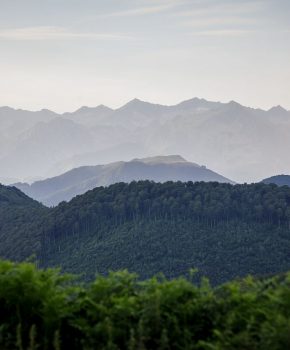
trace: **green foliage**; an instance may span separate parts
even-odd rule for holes
[[[0,265],[0,348],[5,350],[64,349],[78,350],[109,349],[151,349],[186,349],[190,350],[201,349],[207,350],[228,349],[271,350],[288,349],[290,345],[290,274],[259,280],[249,277],[239,281],[234,281],[213,289],[205,279],[199,286],[183,278],[168,281],[162,275],[140,282],[135,275],[125,271],[112,273],[107,277],[99,276],[89,285],[78,285],[66,276],[60,275],[58,270],[39,270],[31,263],[18,264],[2,261]]]
[[[0,257],[10,259],[17,261],[22,261],[39,251],[41,244],[41,223],[43,218],[50,210],[28,197],[15,187],[7,187],[0,184]]]
[[[22,262],[35,253],[37,264],[42,267],[61,266],[64,271],[82,274],[85,281],[94,279],[96,272],[105,274],[110,270],[128,269],[144,279],[161,272],[168,278],[174,278],[186,274],[191,267],[196,266],[201,273],[195,278],[205,275],[210,278],[212,284],[220,284],[231,279],[252,274],[260,276],[290,270],[290,256],[288,248],[290,243],[290,188],[264,184],[234,185],[214,183],[170,182],[159,184],[148,181],[127,183],[119,183],[106,188],[100,187],[75,198],[68,203],[62,203],[54,208],[46,208],[26,196],[17,189],[0,186],[0,257]]]
[[[61,327],[62,321],[70,309],[70,303],[76,290],[65,285],[69,277],[58,274],[56,270],[37,270],[32,263],[23,263],[20,265],[6,261],[0,263],[0,307],[1,341],[9,348],[13,349],[15,345],[20,349],[33,349],[37,347],[37,343],[41,342],[49,346],[50,339],[53,337],[54,332]]]
[[[106,274],[108,270],[126,269],[139,274],[141,278],[148,278],[159,272],[170,278],[186,275],[188,270],[193,266],[197,267],[202,275],[208,276],[213,284],[219,284],[231,279],[249,274],[262,275],[290,270],[290,257],[288,247],[290,243],[289,225],[290,201],[290,188],[280,188],[274,185],[255,184],[251,185],[235,185],[214,183],[170,182],[159,184],[148,181],[127,183],[119,183],[106,188],[100,187],[77,197],[68,203],[63,203],[51,210],[45,222],[39,259],[42,266],[62,266],[65,271],[84,274],[86,280],[93,279],[96,272]]]

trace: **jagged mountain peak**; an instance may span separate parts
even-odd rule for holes
[[[140,100],[141,99],[135,98],[134,99],[130,101],[118,109],[121,111],[131,109],[140,110],[145,111],[149,109],[151,110],[157,108],[165,108],[167,107],[159,104],[156,104]]]
[[[288,113],[288,111],[280,105],[276,105],[278,106],[275,106],[269,109],[268,112],[273,112],[281,114],[281,113],[285,114],[283,113]]]
[[[105,111],[112,111],[114,110],[102,104],[99,105],[95,107],[83,106],[78,109],[74,112],[72,113],[86,113],[90,112]]]
[[[229,100],[228,106],[230,106],[232,108],[244,108],[244,106],[243,106],[239,103],[233,100],[231,100],[230,102]]]

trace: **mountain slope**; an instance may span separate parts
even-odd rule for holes
[[[40,122],[47,122],[51,120],[57,116],[57,114],[51,111],[43,109],[43,110],[35,112],[18,109],[18,110],[8,107],[0,107],[0,118],[1,122],[0,127],[0,132],[5,133],[7,137],[14,137],[29,129],[35,125]]]
[[[69,200],[75,196],[83,193],[98,186],[107,186],[114,183],[121,182],[130,182],[134,180],[151,180],[156,182],[177,181],[212,181],[232,183],[232,181],[202,166],[188,162],[179,156],[161,156],[141,159],[135,159],[129,162],[118,162],[105,165],[89,166],[77,168],[59,176],[45,180],[35,182],[31,185],[20,183],[14,185],[31,197],[49,206],[55,205],[64,200]]]
[[[18,144],[8,152],[1,160],[3,167],[1,170],[1,177],[17,177],[20,173],[24,176],[29,177],[32,173],[33,177],[40,176],[49,170],[53,164],[74,153],[76,154],[90,150],[94,142],[94,138],[83,126],[66,119],[58,117],[53,119],[48,122],[42,122],[37,124],[32,128],[18,136]]]
[[[289,230],[290,224],[290,188],[263,184],[241,185],[220,184],[216,182],[199,182],[195,183],[169,182],[158,184],[148,181],[126,183],[118,183],[105,188],[99,187],[75,198],[68,203],[63,203],[51,209],[41,207],[29,199],[24,218],[15,225],[14,221],[24,209],[13,202],[11,208],[13,216],[8,220],[4,215],[0,221],[1,247],[1,257],[24,258],[35,253],[40,266],[61,266],[63,270],[82,274],[85,279],[91,279],[96,272],[105,274],[110,270],[128,269],[139,274],[143,279],[161,271],[170,278],[186,274],[190,268],[197,267],[202,275],[208,276],[214,284],[249,274],[262,275],[290,270],[290,256],[289,252],[290,240]],[[3,233],[3,222],[7,226]],[[13,195],[16,190],[9,188]],[[9,241],[2,238],[9,237]]]
[[[97,125],[113,113],[113,109],[103,105],[100,105],[96,107],[88,107],[84,106],[80,108],[74,112],[70,113],[65,113],[61,116],[64,118],[69,119],[85,126],[93,127]]]
[[[6,107],[0,108],[0,159],[1,165],[0,178],[16,178],[23,179],[33,177],[45,178],[58,175],[70,169],[91,164],[105,164],[113,161],[147,157],[156,154],[182,154],[190,161],[204,164],[222,174],[241,182],[250,182],[265,178],[274,173],[290,173],[290,168],[286,160],[290,146],[290,112],[279,106],[266,110],[249,108],[232,101],[228,103],[212,102],[202,99],[194,98],[171,106],[164,106],[134,99],[123,106],[114,110],[102,105],[97,107],[83,107],[72,113],[57,114],[46,110],[32,112],[10,109]],[[64,135],[72,134],[62,140],[58,137],[60,129]],[[58,124],[54,119],[61,120]],[[42,152],[48,158],[42,157]],[[55,145],[59,145],[57,151]]]
[[[290,266],[289,244],[290,190],[269,185],[258,184],[254,185],[235,185],[212,183],[173,183],[155,184],[147,181],[128,184],[116,184],[106,188],[97,188],[51,210],[50,224],[46,226],[41,259],[44,266],[61,265],[67,271],[85,273],[86,278],[92,278],[95,272],[105,273],[109,270],[117,270],[125,268],[138,273],[144,278],[161,271],[170,277],[186,274],[191,267],[197,267],[202,275],[209,276],[214,284],[251,273],[261,275],[287,270]]]
[[[37,202],[28,197],[15,187],[6,187],[0,184],[0,257],[4,257],[6,258],[20,261],[28,258],[33,254],[39,252],[40,246],[41,229],[40,222],[43,216],[47,213],[47,209]]]
[[[288,168],[284,160],[290,143],[289,139],[290,125],[290,113],[288,112],[288,118],[282,123],[277,119],[275,114],[244,107],[232,101],[213,110],[202,111],[198,113],[178,116],[167,122],[160,128],[156,129],[147,140],[146,146],[150,151],[154,150],[159,153],[167,154],[172,152],[184,155],[189,160],[193,159],[200,164],[206,162],[207,166],[238,181],[244,182],[250,179],[260,178],[265,174],[272,173],[278,169]]]
[[[268,184],[275,184],[279,186],[290,186],[290,175],[278,175],[262,180],[263,183]]]

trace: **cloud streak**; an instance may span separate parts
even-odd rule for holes
[[[186,21],[182,22],[183,25],[189,27],[196,28],[200,28],[222,26],[229,26],[236,25],[234,26],[241,25],[246,26],[254,24],[254,26],[257,22],[257,20],[248,18],[230,17],[214,17],[212,18],[194,18],[191,20]]]
[[[120,11],[108,13],[106,13],[99,16],[101,17],[107,18],[112,17],[127,17],[140,16],[160,13],[165,12],[171,9],[184,4],[188,2],[186,1],[181,0],[179,1],[173,1],[157,5],[152,6],[148,6],[136,8]]]
[[[215,3],[211,3],[206,1],[201,3],[188,11],[178,11],[172,15],[179,19],[179,24],[182,26],[194,31],[187,33],[191,36],[216,37],[240,37],[256,31],[261,24],[261,18],[257,15],[261,9],[261,2],[257,1],[238,3],[240,2],[232,3],[223,2]]]
[[[30,41],[45,40],[60,40],[79,39],[102,40],[127,40],[134,39],[130,36],[119,33],[107,33],[85,32],[74,32],[62,27],[48,26],[40,26],[38,27],[30,27],[16,28],[0,30],[0,40]]]
[[[189,17],[206,16],[214,16],[212,15],[219,16],[243,16],[251,14],[257,14],[262,8],[263,3],[260,1],[243,2],[243,3],[237,2],[239,1],[230,3],[224,2],[213,3],[204,1],[198,4],[193,5],[190,10],[184,11],[184,10],[174,13],[174,16],[179,17],[185,17],[191,18]]]
[[[236,29],[238,30],[233,29],[217,30],[213,29],[215,30],[207,30],[197,31],[189,34],[192,36],[211,37],[237,37],[244,36],[253,32],[250,30],[242,30]]]

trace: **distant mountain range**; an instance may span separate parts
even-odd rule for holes
[[[276,175],[262,180],[263,183],[268,184],[275,184],[279,186],[290,186],[290,175]]]
[[[149,180],[157,182],[176,181],[207,181],[214,181],[224,183],[232,183],[234,182],[202,166],[187,161],[179,155],[173,155],[171,156],[162,156],[137,159],[127,162],[121,161],[109,164],[93,166],[86,166],[74,169],[56,177],[51,178],[44,180],[35,182],[30,185],[26,183],[17,183],[13,185],[18,188],[29,196],[49,206],[54,206],[62,201],[71,199],[75,196],[84,193],[89,190],[99,186],[107,186],[114,183],[120,182],[124,182],[128,183],[132,181],[145,180]]]
[[[153,104],[135,99],[120,108],[114,110],[102,105],[95,107],[83,107],[72,113],[58,114],[48,110],[43,110],[36,112],[17,110],[7,107],[0,108],[0,180],[4,183],[13,183],[17,179],[21,181],[31,181],[31,178],[46,178],[59,175],[76,167],[114,162],[121,160],[126,161],[135,158],[142,158],[157,155],[182,154],[187,160],[206,165],[229,178],[242,182],[258,181],[275,173],[290,173],[290,164],[286,162],[290,145],[290,112],[278,106],[267,111],[245,107],[233,101],[228,103],[212,102],[202,99],[194,98],[172,106]]]

